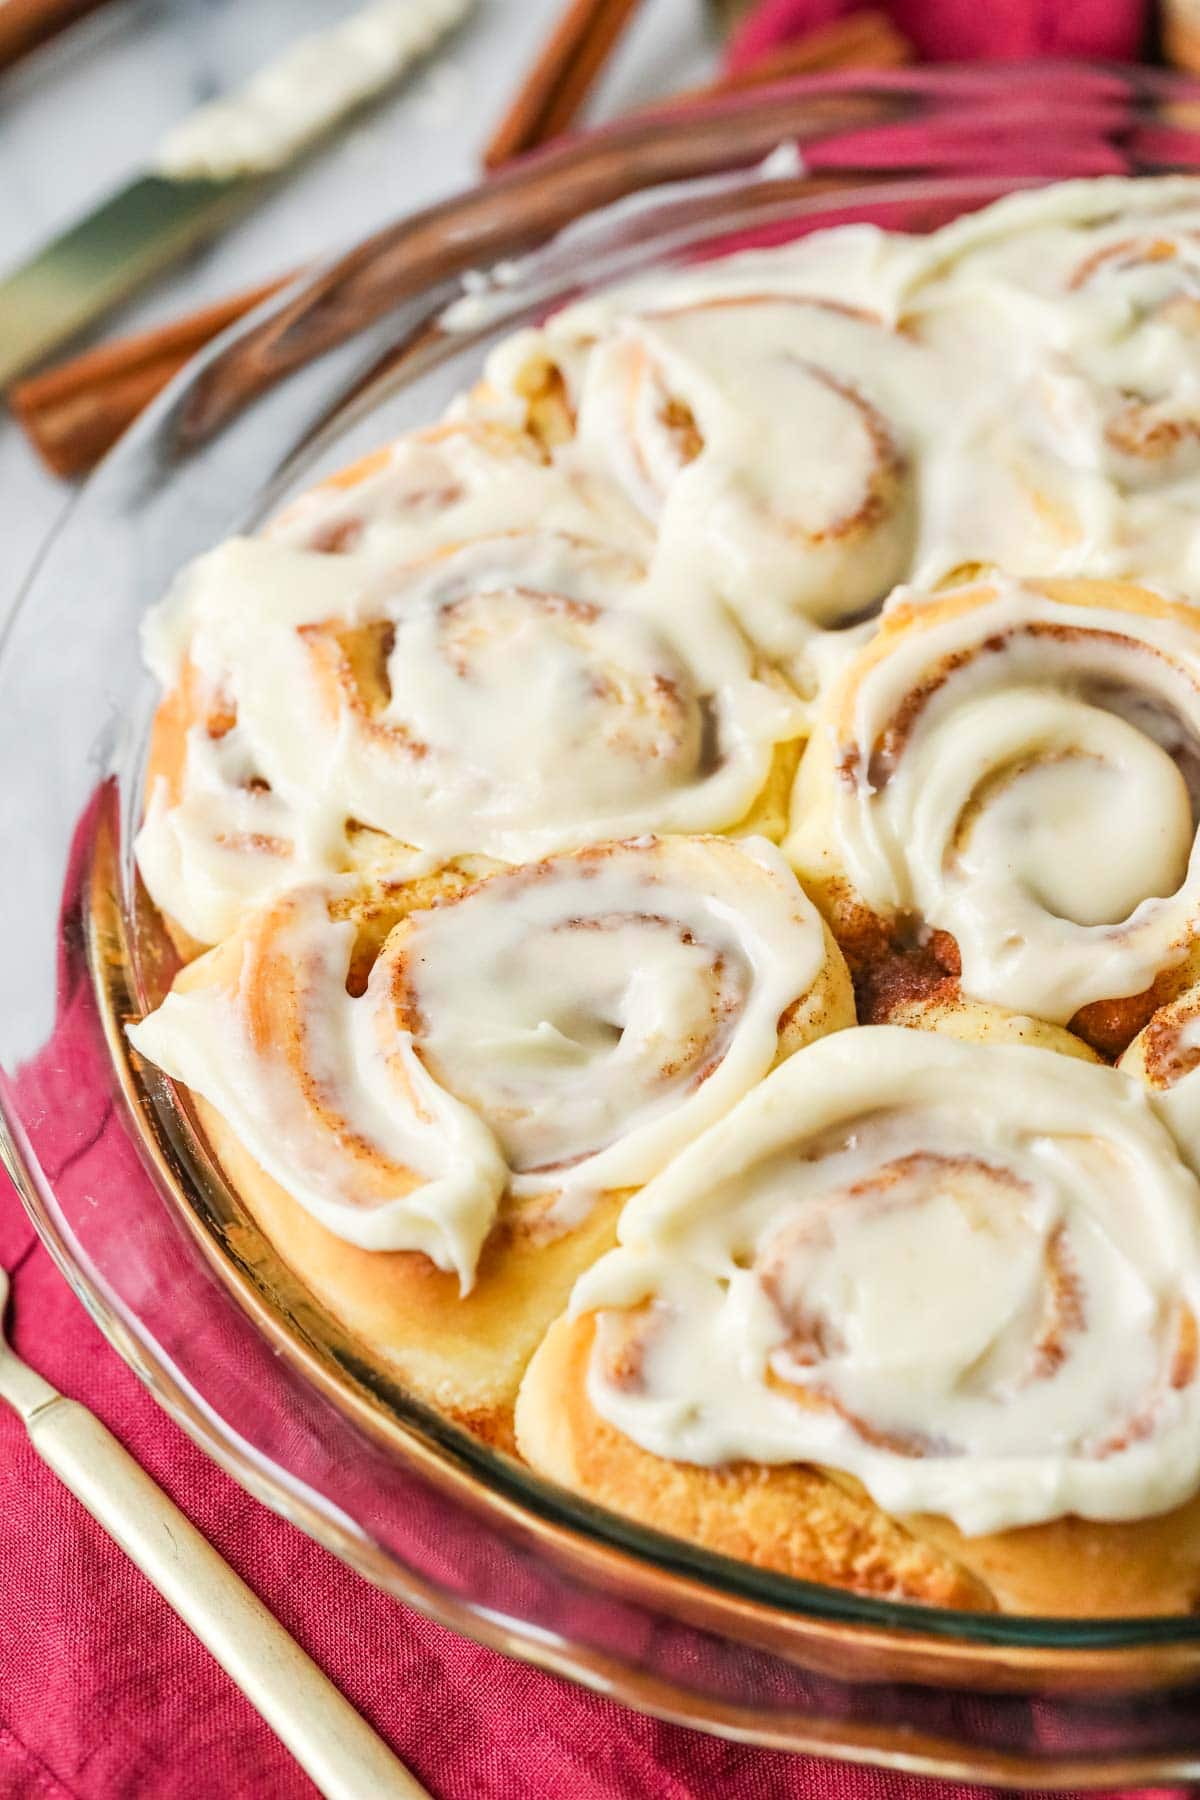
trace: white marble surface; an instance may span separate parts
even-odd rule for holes
[[[354,0],[109,0],[99,13],[0,79],[0,269],[21,261],[55,231],[140,170],[165,130],[200,101],[244,79],[287,42],[350,12]],[[344,246],[396,216],[468,185],[476,177],[479,149],[564,0],[479,0],[475,14],[454,39],[404,86],[288,180],[264,205],[108,322],[98,336],[164,319]],[[612,116],[653,95],[703,79],[714,58],[703,0],[656,0],[641,10],[592,101],[590,117]],[[71,490],[45,473],[10,420],[0,414],[0,618],[11,603],[37,550],[69,499]]]

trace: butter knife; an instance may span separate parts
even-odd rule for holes
[[[252,79],[243,90],[202,107],[168,134],[150,168],[0,281],[0,389],[194,247],[212,238],[231,220],[257,202],[284,171],[358,109],[391,87],[465,18],[476,0],[374,0],[331,29],[299,40]]]
[[[431,1800],[424,1789],[199,1532],[90,1411],[62,1395],[15,1355],[3,1336],[3,1320],[9,1292],[8,1274],[0,1267],[0,1396],[21,1416],[33,1447],[197,1636],[328,1800]]]

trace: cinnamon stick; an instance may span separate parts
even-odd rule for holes
[[[0,0],[0,69],[7,68],[25,54],[35,49],[102,4],[102,0]]]
[[[915,60],[915,48],[884,12],[868,9],[834,20],[766,53],[745,68],[720,77],[700,92],[705,98],[762,85],[797,75],[852,68],[883,68],[903,66]]]
[[[90,470],[138,414],[206,343],[295,278],[290,274],[208,306],[184,318],[132,337],[107,343],[16,384],[8,394],[10,408],[53,473],[70,478]]]
[[[172,325],[102,346],[15,385],[8,397],[12,409],[51,471],[71,478],[91,468],[135,417],[199,349],[291,279],[291,275],[212,305]],[[638,0],[574,0],[538,62],[542,82],[552,60],[561,85],[535,101],[532,74],[487,152],[506,158],[534,145],[529,134],[554,121],[554,133],[566,129]],[[913,59],[912,46],[882,13],[866,11],[823,26],[771,52],[743,70],[655,105],[688,104],[802,74],[845,68],[893,67]],[[563,54],[569,36],[571,54]]]
[[[1195,73],[1200,70],[1200,7],[1195,0],[1162,0],[1160,23],[1160,32],[1164,57],[1170,65]]]
[[[482,154],[483,167],[491,172],[521,154],[557,137],[573,122],[640,0],[570,0]]]
[[[482,162],[489,171],[563,134],[572,124],[637,0],[573,0],[484,151]],[[855,68],[893,68],[913,62],[915,49],[883,11],[866,9],[817,27],[767,53],[745,68],[653,103],[651,110],[692,103],[799,75]]]

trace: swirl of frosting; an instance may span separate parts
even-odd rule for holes
[[[641,565],[626,553],[558,534],[509,534],[473,541],[400,566],[378,566],[368,557],[318,555],[267,541],[234,540],[195,563],[147,627],[149,658],[169,692],[160,717],[165,750],[151,758],[150,805],[137,845],[140,869],[154,900],[199,941],[214,942],[231,930],[248,896],[412,847],[430,864],[472,854],[513,862],[601,838],[645,831],[708,831],[737,826],[765,787],[779,745],[796,740],[802,717],[795,695],[759,679],[741,635],[720,618],[691,618],[688,632],[642,605]]]
[[[407,434],[375,450],[302,494],[269,522],[265,533],[272,541],[325,554],[350,555],[384,567],[396,567],[440,549],[488,536],[536,530],[648,552],[652,538],[639,512],[593,472],[552,464],[548,450],[533,433],[490,418],[463,418]]]
[[[467,1286],[503,1193],[555,1206],[564,1229],[599,1193],[637,1185],[741,1097],[777,1060],[820,1033],[854,1022],[848,974],[817,914],[775,849],[765,842],[682,837],[600,845],[500,874],[399,920],[365,978],[355,957],[354,878],[294,888],[248,919],[238,936],[188,968],[167,1001],[130,1033],[137,1050],[213,1104],[259,1164],[333,1232],[370,1249],[418,1249]]]
[[[374,1007],[350,993],[357,922],[335,903],[351,898],[351,877],[338,884],[301,884],[246,916],[238,933],[184,969],[162,1005],[128,1030],[136,1051],[214,1106],[260,1166],[331,1232],[368,1250],[409,1249],[425,1254],[438,1268],[457,1271],[465,1290],[508,1177],[502,1158],[487,1125],[429,1076],[404,1032],[380,1035]]]
[[[956,542],[962,560],[993,562],[1020,574],[1084,573],[1161,579],[1188,586],[1200,572],[1200,537],[1195,524],[1200,473],[1200,209],[1195,182],[1099,182],[1071,184],[1005,202],[938,235],[940,253],[930,256],[904,313],[906,328],[947,368],[975,369],[973,391],[961,403],[961,424],[948,426],[947,445],[959,468],[944,457],[933,494],[927,550],[914,567],[916,582],[936,581],[946,568],[937,540]]]
[[[810,1046],[781,1067],[625,1207],[618,1247],[579,1280],[571,1311],[599,1311],[589,1390],[595,1410],[648,1451],[687,1463],[817,1463],[855,1475],[887,1512],[941,1514],[970,1535],[1074,1514],[1108,1520],[1143,1517],[1178,1504],[1200,1485],[1200,1188],[1138,1085],[1118,1072],[1039,1049],[974,1045],[889,1027],[866,1027]]]
[[[1158,230],[1107,242],[1087,255],[1067,279],[1068,294],[1088,300],[1101,296],[1107,308],[1120,311],[1121,322],[1103,352],[1095,353],[1106,465],[1117,479],[1131,486],[1177,480],[1200,473],[1200,395],[1195,378],[1200,372],[1200,221],[1178,229],[1167,219]]]
[[[1178,219],[1168,214],[1130,236],[1128,220],[1075,234],[1073,265],[1062,272],[1057,308],[1059,349],[1049,357],[1027,420],[1034,443],[1078,467],[1092,464],[1121,490],[1164,488],[1200,474],[1200,300],[1196,292],[1200,266],[1200,214],[1193,206]]]
[[[601,311],[594,302],[555,318],[532,345],[521,339],[507,355],[516,368],[496,377],[524,394],[527,408],[543,400],[548,381],[561,386],[574,437],[558,456],[560,466],[594,470],[623,490],[658,530],[652,578],[667,591],[714,590],[732,609],[752,639],[775,656],[791,656],[818,627],[836,626],[875,607],[908,571],[916,530],[908,419],[916,412],[915,396],[930,377],[919,350],[869,312],[844,300],[799,294],[731,293]]]
[[[906,599],[890,608],[879,630],[831,687],[796,784],[789,855],[851,937],[864,910],[902,939],[915,921],[955,939],[965,994],[1063,1024],[1091,1003],[1142,995],[1159,976],[1183,963],[1200,919],[1200,855],[1195,844],[1200,794],[1200,613],[1125,584],[1057,581],[1018,584],[997,579],[929,599]]]

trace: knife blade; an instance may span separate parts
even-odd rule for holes
[[[150,173],[137,178],[64,233],[0,283],[0,389],[195,246],[213,237],[239,212],[249,207],[269,183],[262,177],[244,177],[227,181],[175,179]]]

